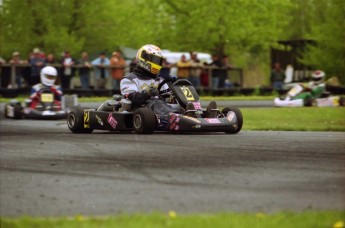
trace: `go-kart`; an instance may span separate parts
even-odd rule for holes
[[[317,98],[313,97],[309,89],[301,84],[296,84],[288,91],[287,95],[280,97],[276,97],[274,100],[274,105],[277,107],[301,107],[305,106],[305,107],[309,106],[324,107],[330,107],[345,106],[345,97],[339,96],[333,96],[328,92],[323,92],[321,96],[322,97]],[[308,93],[310,94],[303,99],[301,98],[293,98],[303,93]]]
[[[66,95],[62,96],[61,102],[54,99],[54,95],[49,89],[45,89],[40,92],[39,98],[40,97],[39,101],[35,107],[35,108],[31,107],[32,100],[27,98],[23,104],[15,99],[6,104],[4,109],[5,117],[15,119],[20,119],[24,118],[29,119],[55,120],[60,119],[65,119],[69,110],[78,104],[77,97],[76,95]]]
[[[165,79],[159,84],[157,88],[160,93],[158,97],[153,97],[147,101],[147,103],[140,107],[133,108],[131,101],[119,95],[114,95],[113,99],[106,101],[96,109],[84,108],[79,106],[72,109],[69,113],[67,119],[67,123],[70,130],[74,133],[91,133],[94,129],[113,131],[134,131],[140,134],[150,134],[156,131],[181,132],[225,132],[231,134],[237,133],[241,130],[243,123],[243,119],[241,111],[237,108],[233,107],[227,107],[220,111],[217,109],[210,109],[208,110],[202,109],[197,92],[189,81],[184,79],[178,79],[175,81],[171,79]],[[169,88],[168,92],[162,92],[161,89],[164,84],[167,84]],[[213,118],[206,117],[210,112],[213,112]],[[192,103],[193,109],[185,109],[191,106]]]

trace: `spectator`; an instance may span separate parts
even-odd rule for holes
[[[274,68],[272,70],[270,78],[271,84],[273,88],[273,89],[277,90],[281,90],[283,86],[284,81],[286,76],[285,77],[285,72],[281,69],[280,62],[279,64],[278,62],[274,64]]]
[[[74,65],[75,61],[71,56],[70,52],[69,51],[65,51],[64,55],[61,61],[62,68],[61,69],[61,85],[62,89],[70,89],[70,85],[72,77],[74,73],[74,69],[71,67]]]
[[[3,87],[5,83],[3,82],[5,81],[4,78],[5,78],[3,74],[3,67],[2,69],[1,65],[6,63],[5,58],[4,60],[1,56],[0,59],[0,77],[1,75],[0,82],[0,88]]]
[[[79,71],[79,75],[82,89],[89,89],[90,87],[90,73],[92,65],[91,64],[89,60],[89,57],[87,52],[83,52],[81,56],[81,58],[78,62],[78,63],[80,66]]]
[[[225,75],[224,82],[220,82],[220,84],[223,84],[225,88],[231,88],[232,86],[232,82],[230,80],[229,70],[232,69],[232,65],[230,64],[229,57],[226,55],[224,55],[223,58],[223,64],[226,69],[226,73]]]
[[[217,55],[213,55],[212,58],[213,62],[209,65],[215,68],[211,70],[212,84],[212,89],[216,89],[221,88],[225,85],[223,84],[221,84],[221,78],[225,77],[224,76],[224,69],[220,69],[224,66],[222,59]]]
[[[200,87],[200,77],[203,66],[203,64],[198,58],[196,53],[191,53],[191,67],[189,80],[193,85],[196,88]]]
[[[105,89],[107,79],[109,76],[108,66],[110,65],[110,61],[106,56],[104,52],[102,52],[98,55],[100,56],[94,60],[93,60],[91,64],[94,66],[95,70],[95,75],[97,83],[97,88]]]
[[[120,89],[120,82],[123,77],[125,73],[125,69],[126,65],[125,59],[122,56],[120,52],[113,52],[110,61],[110,65],[112,66],[111,70],[112,78],[112,87],[114,91],[119,91]]]
[[[162,67],[159,72],[158,77],[160,77],[164,79],[166,79],[170,78],[170,73],[171,67],[174,65],[172,64],[168,62],[167,62],[166,58],[163,58],[163,62]]]
[[[57,63],[53,54],[48,54],[46,58],[46,65],[47,65],[51,66],[57,64]]]
[[[189,79],[190,75],[190,70],[191,62],[187,60],[186,56],[184,55],[182,55],[180,60],[176,63],[177,69],[178,67],[177,77],[180,78]]]
[[[39,49],[37,48],[36,47],[33,51],[32,56],[29,63],[31,66],[31,76],[29,82],[30,86],[40,83],[40,74],[41,70],[45,65],[45,59],[41,58],[41,53]]]
[[[21,65],[29,63],[25,60],[21,60],[19,52],[14,52],[12,55],[12,59],[8,62],[16,67],[14,68],[15,72],[15,81],[18,89],[22,87],[23,71],[23,66],[19,66]]]

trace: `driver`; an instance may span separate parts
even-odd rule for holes
[[[159,93],[157,89],[158,86],[164,79],[157,76],[162,66],[164,57],[161,53],[161,49],[153,44],[148,44],[141,47],[138,51],[136,57],[136,66],[132,72],[124,77],[121,81],[120,85],[121,93],[123,96],[131,101],[134,107],[138,107],[144,104],[152,97],[158,96]],[[166,84],[161,87],[161,92],[167,92],[168,87]]]
[[[54,85],[57,77],[57,69],[51,66],[47,66],[41,69],[40,76],[41,83],[37,84],[32,87],[31,92],[30,98],[31,100],[30,107],[32,108],[36,108],[37,104],[41,103],[40,102],[41,96],[42,91],[46,90],[50,90],[53,93],[54,97],[54,103],[58,105],[59,105],[62,95],[62,91],[60,87],[61,86],[58,86]]]
[[[290,90],[288,93],[288,97],[292,99],[305,99],[316,98],[320,98],[325,91],[326,91],[325,86],[324,80],[325,78],[325,72],[320,70],[315,70],[317,71],[312,72],[311,78],[312,80],[305,86],[302,85],[305,92],[295,95]]]

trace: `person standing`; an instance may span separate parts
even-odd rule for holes
[[[211,72],[211,76],[212,80],[211,81],[212,85],[212,89],[217,89],[222,87],[221,82],[221,78],[223,77],[224,71],[225,70],[221,69],[224,65],[222,60],[218,55],[214,55],[212,56],[213,62],[209,65],[213,67],[212,71]]]
[[[274,68],[272,70],[270,78],[271,84],[273,88],[273,89],[277,90],[281,90],[283,87],[284,81],[286,76],[284,71],[281,68],[280,62],[279,64],[278,62],[274,64]]]
[[[39,49],[37,48],[36,47],[33,51],[32,57],[30,59],[29,63],[31,66],[31,76],[29,80],[29,84],[32,86],[36,84],[40,83],[40,74],[41,70],[45,65],[45,59],[41,58],[41,53]]]
[[[80,66],[79,70],[79,74],[81,86],[82,89],[89,89],[90,87],[90,73],[92,65],[91,64],[89,60],[89,57],[87,52],[83,52],[81,55],[81,59],[77,62]]]
[[[23,66],[20,65],[26,64],[29,63],[25,60],[21,60],[19,52],[15,52],[12,54],[12,58],[9,62],[10,64],[14,66],[14,68],[11,68],[15,70],[15,82],[17,86],[17,88],[21,88],[22,87],[23,71]]]
[[[191,53],[191,67],[189,80],[193,85],[195,88],[199,88],[200,86],[200,77],[203,66],[203,64],[198,58],[196,53]]]
[[[189,79],[190,75],[190,68],[191,64],[189,60],[187,60],[186,55],[183,54],[181,57],[181,58],[176,64],[177,68],[177,77],[180,78],[185,79]]]
[[[62,68],[61,71],[61,85],[62,89],[70,89],[70,85],[71,81],[74,71],[72,67],[73,66],[75,61],[74,60],[71,56],[70,52],[69,51],[65,51],[64,55],[61,61]]]
[[[93,60],[91,64],[94,66],[95,72],[95,76],[97,83],[97,88],[100,89],[104,89],[106,85],[107,78],[109,77],[109,70],[108,68],[110,64],[110,61],[106,56],[104,52],[102,52],[98,55],[100,56],[94,60]]]
[[[119,91],[120,89],[120,82],[123,77],[125,73],[125,69],[126,65],[125,59],[122,56],[120,52],[113,52],[110,61],[111,68],[112,82],[112,87],[114,91]]]

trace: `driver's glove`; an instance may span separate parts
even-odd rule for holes
[[[159,93],[156,87],[149,87],[146,91],[146,93],[153,97],[156,96],[160,95],[159,94]]]
[[[177,77],[175,76],[170,76],[171,82],[175,82],[177,79]]]

